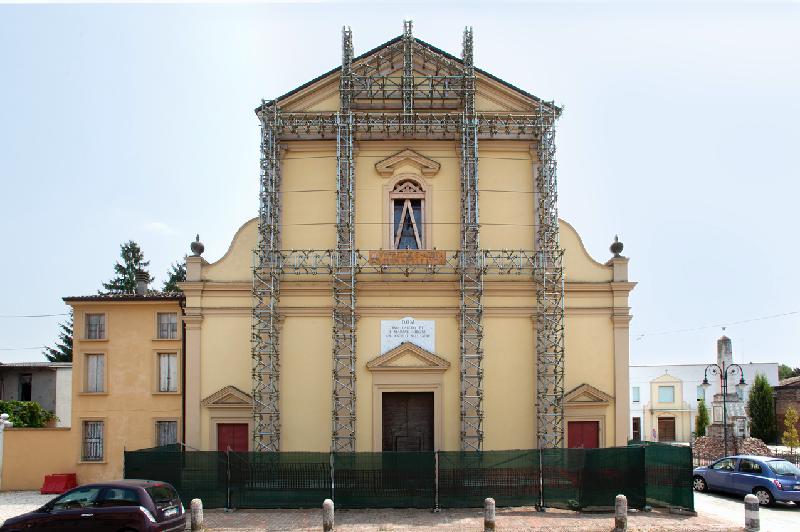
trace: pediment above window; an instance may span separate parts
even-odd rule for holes
[[[398,153],[376,163],[375,167],[381,177],[390,177],[396,174],[403,166],[411,166],[424,176],[431,177],[437,174],[441,166],[439,163],[411,149],[407,148]]]
[[[253,403],[252,396],[233,386],[226,386],[201,401],[202,406],[210,408],[251,408]]]
[[[403,342],[403,343],[380,356],[373,359],[367,363],[367,369],[371,371],[427,371],[442,372],[446,370],[450,367],[450,362],[410,342]]]
[[[564,398],[565,403],[574,405],[603,406],[610,404],[613,400],[612,396],[588,384],[584,383],[565,393]]]

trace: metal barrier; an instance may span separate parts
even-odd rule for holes
[[[317,508],[328,497],[340,508],[424,508],[483,507],[486,496],[494,498],[498,506],[529,506],[580,509],[590,507],[613,507],[616,495],[625,493],[630,508],[642,509],[647,505],[694,509],[691,479],[692,459],[689,447],[663,445],[634,446],[598,449],[562,449],[462,452],[453,451],[425,452],[343,453],[192,451],[173,446],[125,452],[125,477],[161,480],[173,484],[185,501],[201,497],[206,508]]]

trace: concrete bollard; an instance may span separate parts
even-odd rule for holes
[[[190,507],[190,514],[191,530],[203,530],[204,526],[203,505],[201,499],[197,498],[191,500]]]
[[[323,532],[329,532],[334,530],[334,505],[333,501],[329,499],[325,499],[323,503]]]
[[[744,497],[745,519],[745,530],[748,532],[760,531],[759,502],[757,496],[753,494],[749,494]]]
[[[627,518],[628,504],[626,496],[622,494],[618,494],[615,499],[615,525],[614,532],[625,532],[627,529]]]
[[[496,511],[495,500],[492,498],[486,498],[484,502],[484,532],[495,532],[495,525]]]

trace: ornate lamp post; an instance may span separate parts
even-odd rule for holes
[[[727,426],[727,408],[728,376],[734,376],[738,372],[740,376],[740,380],[736,387],[743,391],[746,385],[743,375],[743,371],[740,365],[734,363],[727,365],[722,360],[721,365],[717,364],[709,364],[705,369],[702,385],[707,391],[711,386],[708,380],[707,376],[709,372],[713,375],[719,375],[720,377],[723,402],[723,423],[724,453],[726,457],[728,454]]]

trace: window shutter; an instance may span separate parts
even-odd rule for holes
[[[169,373],[169,391],[177,391],[177,355],[175,354],[168,355]]]

